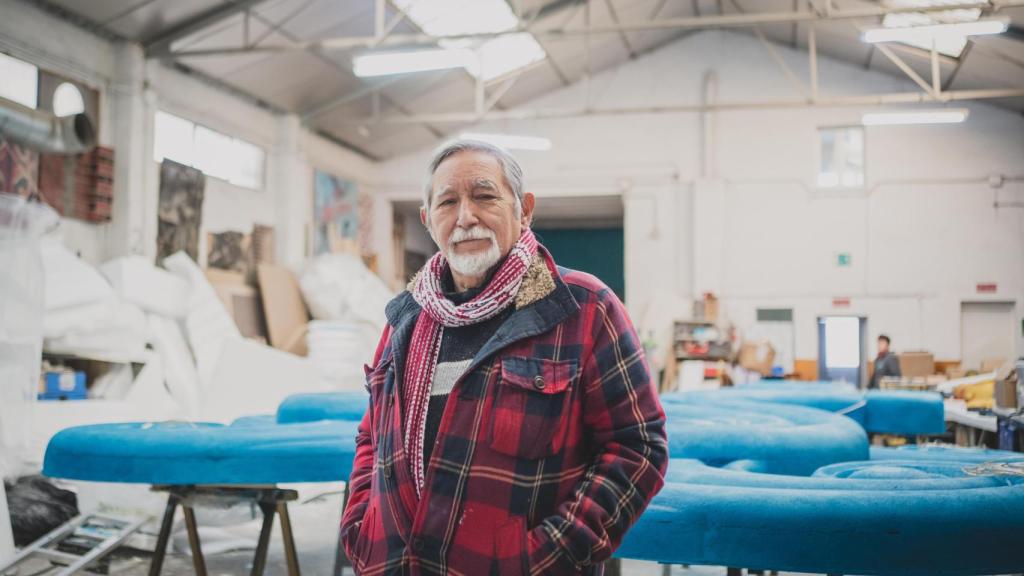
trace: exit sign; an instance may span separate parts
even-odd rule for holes
[[[980,294],[992,294],[997,292],[997,283],[978,283],[976,286],[976,292]]]
[[[836,254],[836,265],[839,267],[849,267],[851,264],[851,254],[843,252]]]
[[[851,303],[851,299],[848,297],[834,297],[832,300],[832,306],[835,308],[846,308],[850,307]]]

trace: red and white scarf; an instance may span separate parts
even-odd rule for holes
[[[416,489],[417,497],[421,494],[425,479],[423,443],[427,411],[444,328],[471,325],[494,317],[514,301],[526,272],[537,250],[537,242],[532,232],[527,227],[505,260],[483,291],[471,300],[460,305],[455,304],[444,296],[443,279],[448,263],[440,251],[426,263],[415,282],[411,295],[422,308],[411,337],[405,369],[402,398],[403,403],[404,447]]]

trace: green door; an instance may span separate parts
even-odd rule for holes
[[[625,301],[624,262],[624,234],[622,226],[613,228],[559,228],[553,229],[537,228],[533,229],[541,243],[549,249],[558,265],[590,273],[597,277],[612,289],[621,300]]]

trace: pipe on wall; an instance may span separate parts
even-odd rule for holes
[[[90,119],[84,114],[76,114],[63,117],[57,117],[51,113],[32,109],[16,102],[0,97],[0,134],[8,139],[40,152],[60,154],[75,154],[87,151],[96,144],[96,131]]]

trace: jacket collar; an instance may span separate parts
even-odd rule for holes
[[[488,356],[516,341],[546,332],[577,312],[580,307],[561,277],[550,253],[542,246],[538,246],[538,250],[525,274],[514,304],[515,310],[477,354],[467,372],[471,370]],[[408,289],[390,301],[385,310],[388,322],[394,329],[391,343],[395,361],[396,375],[400,378],[404,368],[405,350],[421,308]],[[416,277],[409,284],[415,283]]]

